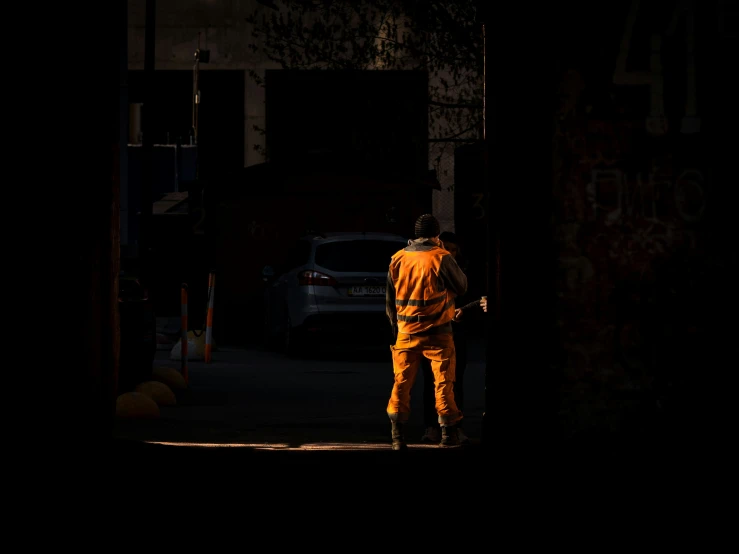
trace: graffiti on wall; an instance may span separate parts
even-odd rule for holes
[[[634,71],[628,69],[627,64],[632,49],[634,29],[640,14],[641,0],[632,0],[623,31],[613,79],[614,84],[625,86],[642,86],[647,89],[650,101],[649,113],[646,119],[646,131],[652,136],[663,136],[669,131],[669,119],[665,113],[664,98],[663,54],[662,49],[664,38],[672,38],[682,30],[685,47],[684,56],[686,69],[685,74],[685,111],[681,120],[680,131],[685,134],[697,133],[700,129],[700,120],[697,114],[697,94],[696,90],[694,0],[677,0],[666,28],[651,35],[650,42],[649,69]]]
[[[639,173],[631,177],[619,169],[592,170],[591,178],[586,187],[589,204],[595,219],[604,216],[607,226],[628,218],[641,218],[653,223],[667,225],[665,218],[672,217],[666,214],[668,204],[684,222],[693,223],[700,221],[705,211],[704,177],[700,170],[691,168],[683,170],[678,176],[661,175],[656,171],[647,174]],[[603,191],[610,189],[610,199],[604,200]]]
[[[554,196],[558,199],[553,217],[559,254],[558,327],[563,373],[570,391],[583,403],[583,390],[595,383],[589,390],[602,401],[603,390],[655,390],[657,367],[664,364],[655,345],[676,328],[665,323],[658,306],[669,295],[661,290],[674,288],[674,275],[684,254],[701,250],[701,228],[709,202],[709,183],[700,155],[700,120],[697,112],[692,0],[677,0],[669,17],[645,42],[652,50],[644,55],[648,67],[630,67],[629,62],[641,8],[639,0],[633,0],[623,28],[611,88],[582,68],[572,68],[562,73],[553,141]],[[671,55],[685,60],[683,75],[665,75],[662,67],[676,67],[674,58],[665,63],[664,43],[672,38]],[[618,96],[619,87],[642,87],[649,100],[641,105],[633,94]],[[675,102],[665,105],[665,100],[682,82],[681,104],[676,112]]]

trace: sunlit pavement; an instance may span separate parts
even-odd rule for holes
[[[161,417],[153,420],[118,420],[115,435],[122,447],[129,448],[134,441],[144,446],[181,451],[185,448],[206,451],[293,453],[348,452],[398,455],[390,447],[390,424],[384,411],[392,384],[392,369],[388,351],[365,351],[358,353],[341,353],[295,360],[279,354],[255,349],[223,348],[213,354],[213,363],[189,362],[190,385],[187,391],[176,391],[178,405],[160,408]],[[484,399],[484,364],[473,360],[467,369],[466,431],[472,440],[470,445],[448,448],[420,443],[423,430],[419,379],[412,395],[412,413],[406,435],[410,455],[419,455],[435,452],[448,452],[454,454],[478,452]],[[180,367],[180,362],[169,360],[169,352],[159,351],[154,366]]]
[[[200,480],[215,470],[214,477],[220,477],[229,472],[241,473],[247,467],[263,476],[277,473],[282,478],[289,478],[282,475],[283,467],[291,467],[291,475],[305,474],[304,470],[330,472],[354,467],[391,468],[407,462],[415,466],[417,461],[421,464],[416,470],[430,469],[448,461],[453,464],[462,463],[467,470],[479,469],[487,459],[479,442],[464,446],[446,447],[423,444],[410,444],[406,451],[392,451],[389,440],[384,443],[361,443],[357,442],[288,444],[284,443],[209,443],[125,440],[117,439],[113,449],[116,463],[127,472],[140,472],[150,467],[167,467],[169,473],[184,474],[193,473],[191,478]]]
[[[140,441],[144,444],[151,445],[174,447],[205,448],[230,449],[236,448],[241,449],[276,451],[379,451],[392,450],[389,442],[379,443],[354,443],[350,442],[340,443],[308,443],[297,446],[292,446],[285,443],[208,443],[184,442]],[[457,451],[471,451],[479,449],[479,442],[476,441],[467,445],[458,445],[450,447],[444,447],[434,444],[412,444],[408,445],[409,450],[427,451],[432,450]]]

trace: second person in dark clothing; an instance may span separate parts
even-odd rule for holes
[[[466,327],[474,322],[481,313],[487,311],[487,302],[485,298],[472,301],[464,295],[456,298],[456,310],[455,317],[452,323],[456,357],[456,380],[453,388],[456,402],[459,410],[464,414],[464,376],[467,363],[467,332]],[[437,418],[435,403],[434,378],[428,360],[424,359],[421,364],[423,375],[423,409],[425,433],[422,438],[422,442],[431,443],[439,443],[441,439],[441,430]],[[455,234],[451,232],[442,232],[439,237],[444,248],[453,256],[462,270],[467,272],[467,265],[461,252],[459,242]],[[457,432],[460,443],[465,444],[470,441],[463,429],[463,419],[457,426]]]

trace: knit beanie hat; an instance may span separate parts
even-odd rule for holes
[[[416,221],[414,230],[416,238],[430,238],[439,236],[440,232],[440,226],[438,221],[432,214],[423,214]]]

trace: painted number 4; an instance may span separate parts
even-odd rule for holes
[[[668,130],[668,120],[664,111],[664,96],[661,52],[662,36],[658,34],[652,35],[651,44],[650,67],[648,71],[627,71],[626,67],[634,26],[639,10],[640,0],[632,0],[622,38],[613,79],[615,85],[641,85],[650,87],[650,111],[646,124],[647,132],[655,136],[664,135]],[[679,21],[684,20],[686,51],[686,96],[685,111],[681,126],[681,132],[685,134],[695,133],[700,130],[700,120],[697,116],[695,76],[694,39],[694,19],[693,0],[679,0],[666,34],[669,36],[674,34]]]

